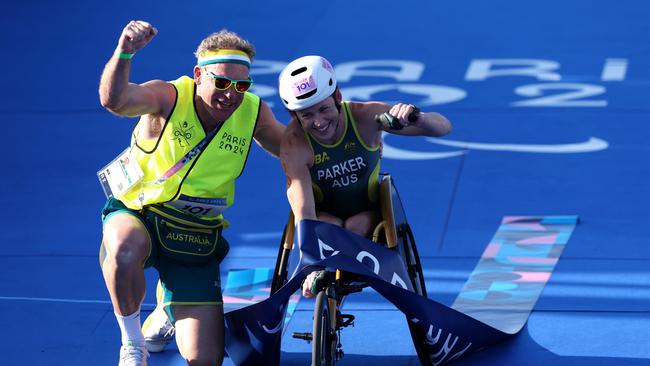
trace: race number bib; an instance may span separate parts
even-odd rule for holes
[[[97,173],[101,185],[107,198],[115,197],[118,198],[128,191],[143,179],[144,173],[136,160],[131,155],[130,148],[127,148],[115,159]]]
[[[216,218],[222,214],[227,207],[227,198],[207,198],[193,197],[181,194],[177,200],[165,203],[165,205],[171,206],[183,212],[197,216]]]

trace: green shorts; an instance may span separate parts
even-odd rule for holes
[[[175,319],[173,313],[173,305],[200,305],[213,304],[218,305],[223,303],[219,265],[227,253],[229,248],[227,241],[221,235],[221,228],[219,228],[216,240],[216,248],[208,257],[203,257],[198,262],[190,258],[179,256],[178,252],[163,243],[159,227],[150,214],[146,214],[142,211],[132,210],[116,199],[110,197],[102,210],[102,222],[105,223],[111,216],[124,213],[132,215],[141,221],[147,230],[151,243],[151,251],[143,266],[147,268],[152,266],[158,270],[160,278],[159,288],[157,292],[158,306],[162,305],[173,323]],[[105,258],[106,251],[102,242],[100,250],[100,266]],[[186,230],[187,234],[192,235],[192,230]],[[206,229],[197,229],[198,232],[202,232]]]

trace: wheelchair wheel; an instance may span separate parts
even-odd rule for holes
[[[421,264],[411,229],[408,224],[402,224],[398,229],[398,233],[400,237],[398,246],[398,250],[400,255],[404,261],[412,285],[416,293],[425,297],[427,296],[426,286]]]
[[[326,366],[335,365],[336,361],[336,357],[337,337],[334,323],[335,319],[336,310],[330,301],[325,291],[320,291],[316,298],[314,312],[313,327],[312,358],[312,366]]]
[[[415,292],[422,296],[427,297],[424,274],[422,268],[413,233],[409,225],[398,193],[391,180],[391,198],[393,206],[393,211],[397,240],[397,249],[401,257],[404,261],[408,274],[410,280]],[[422,365],[430,366],[434,364],[430,359],[426,341],[426,330],[407,319],[410,332],[419,359]]]
[[[285,226],[279,248],[272,280],[270,294],[273,294],[279,290],[287,281],[288,273],[287,268],[290,254],[293,247],[293,242],[295,229],[294,224],[294,217],[291,211],[287,223]]]
[[[399,246],[401,254],[405,260],[408,271],[409,277],[416,293],[422,296],[427,297],[424,277],[413,235],[409,226],[405,224],[405,226],[398,231],[403,231],[403,237]],[[430,358],[426,341],[426,330],[407,319],[410,333],[419,359],[422,365],[432,366],[433,364]]]
[[[281,244],[279,250],[276,260],[275,268],[273,274],[270,293],[273,294],[276,292],[286,283],[288,274],[287,270],[287,266],[290,253],[290,250],[285,249]],[[286,227],[285,230],[286,233]]]
[[[390,214],[389,227],[394,225],[394,239],[397,244],[391,247],[397,251],[404,262],[406,268],[412,285],[416,293],[425,297],[427,296],[425,281],[419,256],[413,234],[409,224],[398,192],[391,177],[388,175],[382,183],[385,191],[383,199],[388,202],[387,209],[390,207],[390,212],[383,214],[385,219]],[[386,235],[389,236],[388,229]]]

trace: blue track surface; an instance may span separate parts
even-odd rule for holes
[[[4,157],[0,183],[0,323],[4,325],[0,353],[1,365],[116,365],[119,347],[119,333],[96,259],[101,231],[99,212],[105,199],[94,173],[127,146],[134,120],[116,118],[100,107],[97,94],[98,79],[124,25],[131,19],[147,19],[159,29],[159,35],[133,59],[132,81],[169,80],[191,72],[195,47],[205,35],[225,27],[250,39],[257,47],[255,87],[282,121],[288,120],[275,91],[278,66],[305,54],[323,54],[335,65],[345,97],[357,100],[407,101],[444,114],[453,122],[454,132],[438,143],[424,138],[386,137],[385,143],[395,151],[385,156],[382,169],[393,174],[415,235],[424,264],[429,296],[450,306],[505,215],[578,215],[581,220],[522,333],[510,341],[457,361],[457,365],[507,364],[546,365],[650,365],[650,186],[649,109],[646,104],[650,89],[650,3],[643,1],[548,1],[531,3],[511,0],[436,2],[331,1],[305,5],[305,1],[265,2],[231,2],[225,11],[217,2],[115,2],[18,2],[4,5],[0,18],[0,43],[3,47],[0,111]],[[227,233],[232,249],[223,269],[273,266],[281,229],[288,213],[280,164],[255,147],[243,177],[238,181],[236,205],[226,214],[233,226]],[[357,315],[357,327],[344,330],[345,365],[418,365],[403,316],[376,294],[367,292],[351,298],[345,306]],[[285,336],[282,365],[307,365],[309,345]],[[310,328],[312,301],[302,300],[287,331],[305,331]],[[183,365],[173,348],[150,358],[150,365]],[[155,273],[150,272],[145,309],[152,310]],[[520,72],[534,64],[544,73]],[[440,153],[454,153],[452,157],[438,158]],[[567,144],[581,152],[566,152]]]

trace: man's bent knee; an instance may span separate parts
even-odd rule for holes
[[[204,354],[196,357],[190,358],[184,358],[189,366],[211,366],[218,365],[218,366],[222,365],[224,356],[222,351],[220,355],[210,356],[212,355],[207,355],[205,351],[203,351]]]
[[[118,267],[128,267],[137,264],[142,266],[150,252],[150,240],[146,229],[142,223],[136,218],[128,214],[120,214],[112,217],[105,223],[104,232],[103,244],[106,251],[106,258],[110,258],[113,263]]]
[[[224,355],[224,338],[223,307],[220,305],[200,305],[196,306],[174,306],[174,314],[176,318],[176,340],[181,354],[189,365],[221,365]]]

